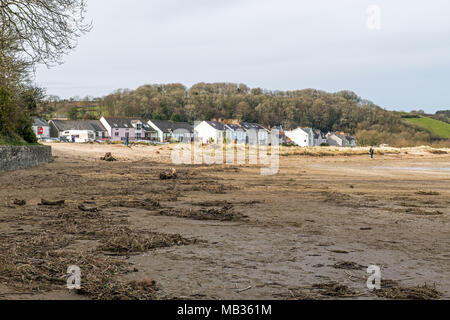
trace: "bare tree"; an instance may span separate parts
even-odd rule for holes
[[[48,65],[55,63],[60,63],[63,55],[74,49],[77,44],[77,38],[91,29],[91,24],[85,23],[86,0],[0,0],[0,27],[3,31],[0,37],[7,35],[14,37],[14,41],[17,51],[23,53],[25,59],[32,63],[44,63]]]
[[[0,26],[0,86],[4,87],[11,86],[17,86],[23,83],[27,83],[29,78],[29,72],[32,65],[22,57],[22,53],[18,44],[18,40],[15,33],[8,30],[2,26]]]

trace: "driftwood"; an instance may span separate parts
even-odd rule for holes
[[[89,207],[84,204],[80,204],[78,207],[78,209],[84,212],[90,212],[94,213],[99,211],[100,210],[96,207]]]
[[[106,153],[105,156],[100,158],[100,160],[106,161],[110,162],[117,161],[117,159],[113,157],[111,153]]]
[[[24,200],[19,199],[15,199],[13,202],[14,205],[22,206],[26,205],[26,201]]]
[[[160,175],[160,180],[167,180],[176,179],[177,177],[177,173],[175,168],[172,168],[171,172],[161,172]]]
[[[40,205],[51,206],[61,206],[65,204],[65,200],[51,201],[47,201],[49,200],[42,199]]]

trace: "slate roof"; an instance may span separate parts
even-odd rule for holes
[[[346,135],[345,137],[347,141],[356,141],[356,138],[352,136]]]
[[[55,127],[60,131],[74,130],[78,130],[83,131],[83,130],[94,131],[106,131],[106,130],[103,126],[100,121],[96,120],[84,120],[80,121],[60,120],[51,120]]]
[[[308,134],[313,134],[313,129],[311,128],[299,128]]]
[[[37,117],[35,117],[32,126],[41,127],[49,126],[47,121],[44,120]]]
[[[133,128],[132,121],[137,119],[129,118],[105,118],[106,122],[110,125],[111,128]]]
[[[233,131],[243,130],[244,132],[244,128],[241,126],[237,124],[229,124],[225,125],[225,128],[230,130]]]
[[[217,130],[223,131],[225,129],[223,123],[215,121],[206,121],[209,125]]]
[[[142,124],[142,128],[146,131],[150,131],[155,132],[155,131],[145,120],[141,118],[142,119],[139,119],[131,120],[131,124],[133,125],[137,123],[139,120]]]
[[[187,130],[191,133],[193,133],[194,129],[193,128],[189,123],[183,122],[178,122],[159,120],[149,120],[164,133],[170,133],[175,131],[178,129],[182,129]]]
[[[90,123],[94,130],[95,131],[106,131],[106,130],[103,125],[99,120],[85,120],[88,121]]]
[[[356,140],[355,137],[353,137],[349,135],[343,134],[345,135],[338,133],[333,133],[337,136],[343,140],[352,141],[352,140]]]
[[[322,138],[322,140],[325,136],[323,132],[321,130],[317,129],[313,129],[314,137],[314,139],[317,139]]]
[[[266,130],[265,128],[258,124],[254,123],[245,122],[241,122],[240,125],[242,127],[246,130],[256,129],[257,130]]]

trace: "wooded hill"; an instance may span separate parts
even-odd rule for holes
[[[446,146],[450,144],[447,139],[423,127],[405,120],[404,113],[387,111],[349,91],[333,93],[310,89],[291,91],[271,91],[258,88],[251,89],[244,84],[224,83],[200,83],[188,88],[180,84],[145,85],[135,90],[118,90],[102,98],[60,100],[53,96],[39,105],[39,112],[48,118],[57,115],[64,115],[72,119],[97,119],[101,116],[119,116],[192,122],[196,120],[208,120],[214,118],[236,119],[259,123],[267,127],[280,125],[288,129],[301,126],[318,128],[325,132],[332,131],[344,131],[355,135],[361,145],[386,144],[397,146],[411,146],[427,144]]]

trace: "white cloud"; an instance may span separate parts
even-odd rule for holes
[[[147,83],[181,82],[187,85],[202,81],[228,81],[241,82],[270,89],[298,89],[310,87],[326,90],[351,89],[383,106],[412,109],[418,106],[430,110],[448,107],[449,94],[443,89],[449,84],[450,22],[447,16],[450,6],[449,1],[439,0],[428,3],[422,1],[354,0],[335,1],[323,0],[307,3],[294,0],[190,0],[90,0],[89,15],[94,21],[94,30],[79,41],[78,49],[66,58],[66,64],[47,70],[39,67],[37,81],[48,86],[48,93],[64,96],[104,95],[120,87],[134,88]],[[377,4],[381,10],[381,31],[373,31],[366,27],[366,7]],[[61,86],[51,85],[55,82],[70,84]]]

